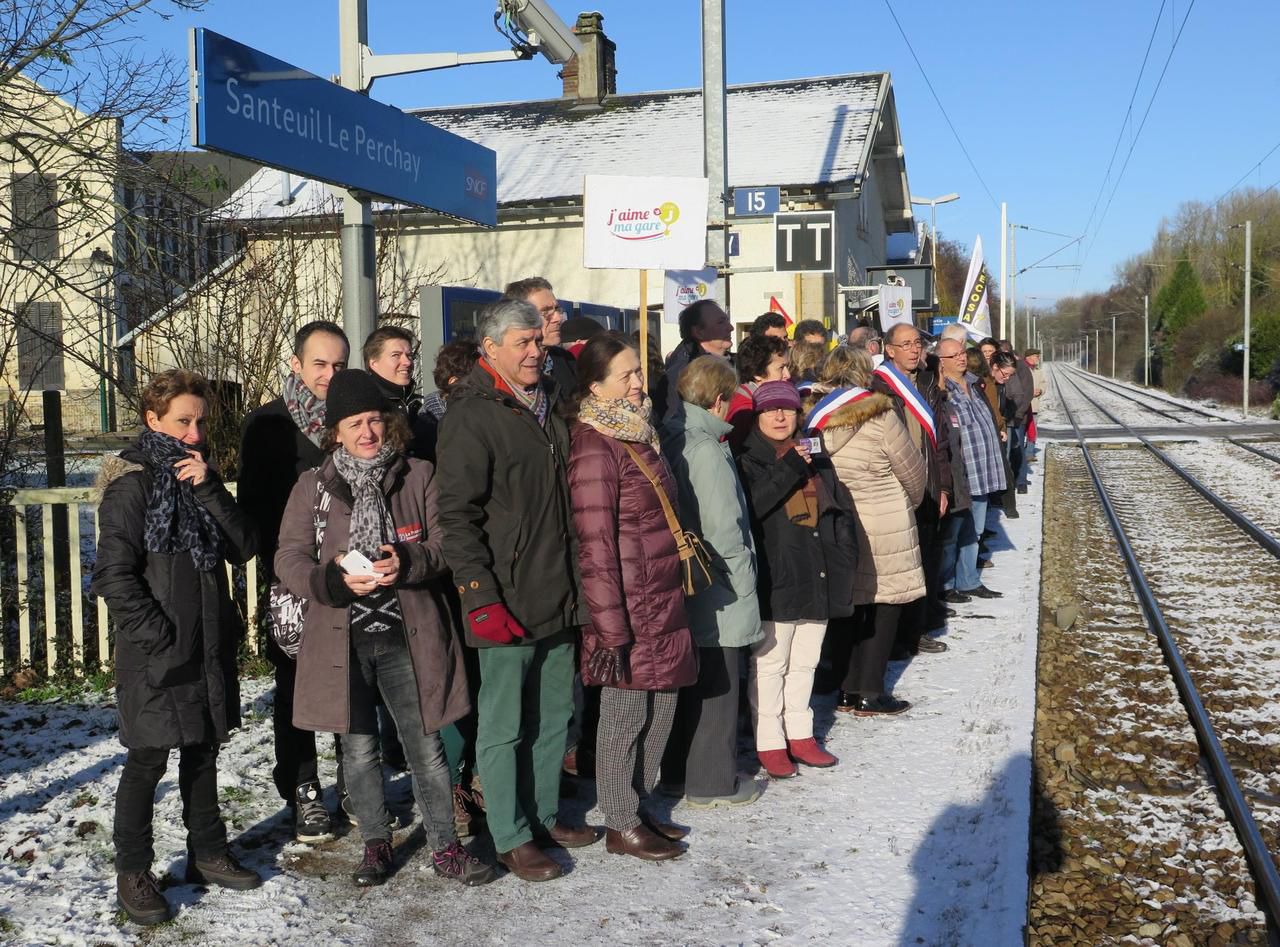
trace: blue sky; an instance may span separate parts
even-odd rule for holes
[[[912,192],[925,197],[959,191],[961,200],[938,208],[939,231],[968,245],[981,233],[992,275],[999,276],[999,201],[1007,201],[1010,221],[1073,236],[1085,233],[1099,190],[1103,192],[1084,241],[1045,262],[1083,264],[1080,271],[1039,269],[1023,274],[1018,294],[1048,306],[1055,297],[1108,286],[1115,264],[1147,247],[1160,221],[1186,200],[1214,201],[1280,141],[1280,60],[1274,44],[1280,33],[1280,5],[1270,0],[1164,0],[956,2],[891,0],[892,7],[978,171],[967,162],[883,0],[726,0],[727,64],[731,84],[886,69],[893,78]],[[212,0],[200,14],[141,22],[146,39],[185,57],[187,27],[203,25],[321,75],[337,73],[337,0]],[[700,3],[696,0],[595,0],[591,5],[552,0],[561,17],[571,23],[580,9],[599,9],[617,49],[619,92],[692,87],[700,84]],[[501,49],[488,0],[370,0],[370,44],[376,53]],[[530,62],[465,67],[421,76],[378,80],[374,97],[404,107],[556,97],[561,91],[555,67],[540,58]],[[1068,242],[1058,236],[1018,231],[1018,264],[1023,267]],[[1241,184],[1267,187],[1280,180],[1279,150]],[[1186,23],[1137,142],[1135,136],[1184,16]],[[1149,41],[1150,55],[1127,122],[1126,113]],[[1123,123],[1111,179],[1102,184]],[[1132,154],[1112,200],[1112,189],[1132,144]]]

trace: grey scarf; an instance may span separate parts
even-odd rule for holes
[[[397,452],[388,444],[384,444],[376,456],[370,459],[356,458],[340,446],[332,455],[339,474],[351,489],[353,498],[348,549],[359,551],[371,559],[378,555],[378,546],[395,541],[395,529],[388,502],[383,489],[383,480]]]

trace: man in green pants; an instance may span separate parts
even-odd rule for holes
[[[438,444],[439,517],[445,552],[461,600],[468,643],[479,649],[481,683],[478,702],[477,765],[484,790],[488,825],[500,861],[522,880],[541,881],[558,877],[563,869],[541,849],[590,845],[600,837],[595,828],[566,826],[557,819],[561,764],[572,706],[575,628],[579,623],[577,549],[567,485],[569,429],[555,411],[556,387],[543,376],[542,322],[537,309],[524,300],[503,299],[482,311],[477,329],[483,355],[470,375],[452,389]]]

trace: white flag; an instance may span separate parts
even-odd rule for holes
[[[988,286],[989,276],[983,259],[981,237],[976,237],[960,306],[959,323],[965,327],[972,339],[980,339],[990,337],[992,332],[990,316]]]

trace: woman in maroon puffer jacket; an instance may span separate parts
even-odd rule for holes
[[[606,818],[608,851],[653,860],[676,857],[685,850],[677,842],[687,831],[655,820],[640,810],[641,798],[653,790],[675,712],[678,690],[696,680],[696,657],[685,611],[677,548],[657,491],[660,487],[673,505],[677,487],[660,453],[638,355],[625,337],[610,332],[590,339],[577,358],[577,419],[572,428],[569,474],[583,591],[591,618],[582,631],[581,670],[583,685],[602,687],[595,764],[599,802]]]

